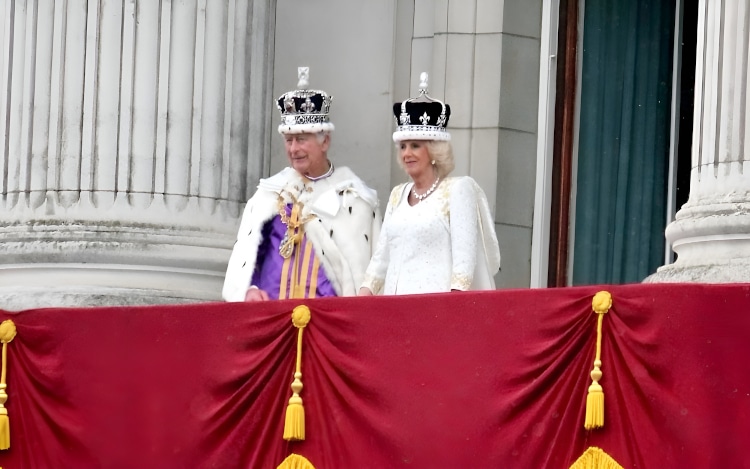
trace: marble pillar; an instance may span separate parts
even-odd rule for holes
[[[645,281],[650,282],[700,282],[713,283],[750,282],[750,139],[750,95],[748,85],[750,81],[750,0],[701,0],[699,6],[697,55],[691,178],[689,200],[677,213],[675,219],[666,229],[666,237],[678,257],[674,263],[664,266]]]
[[[20,0],[0,2],[0,309],[61,306],[173,303],[220,300],[221,285],[243,205],[269,161],[270,56],[273,40],[273,0]]]

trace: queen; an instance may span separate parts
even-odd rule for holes
[[[478,184],[470,177],[448,177],[454,168],[454,158],[447,125],[450,117],[450,106],[429,96],[427,90],[427,73],[422,73],[419,96],[394,104],[393,109],[397,124],[393,139],[397,146],[399,163],[412,181],[395,186],[391,192],[386,210],[379,240],[359,291],[359,295],[386,294],[409,294],[494,289],[494,274],[500,269],[500,253],[487,198]]]

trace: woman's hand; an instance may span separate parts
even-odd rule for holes
[[[358,296],[373,296],[373,292],[368,288],[366,287],[362,287],[359,289]]]

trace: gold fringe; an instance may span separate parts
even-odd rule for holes
[[[286,412],[284,432],[283,438],[288,441],[299,441],[305,439],[305,420],[304,409],[300,393],[303,387],[301,379],[302,375],[301,370],[302,346],[303,330],[309,322],[311,318],[311,313],[308,306],[300,305],[294,308],[292,315],[292,323],[298,330],[296,364],[293,383],[291,385],[293,394],[289,401]]]
[[[589,447],[573,464],[569,469],[625,469],[604,451],[597,447]]]
[[[589,387],[586,403],[586,411],[584,427],[588,430],[604,427],[604,396],[603,389],[599,382],[602,376],[601,348],[603,320],[604,316],[609,310],[612,305],[612,298],[610,293],[606,291],[600,291],[594,297],[592,301],[592,309],[598,315],[597,322],[597,332],[596,351],[594,363],[594,367],[590,374],[593,382]]]
[[[7,387],[6,381],[7,371],[7,347],[16,335],[16,327],[12,320],[5,320],[0,325],[0,342],[2,342],[2,367],[0,373],[0,450],[6,450],[10,448],[10,429],[8,412],[4,405],[8,398],[6,391]]]
[[[292,453],[276,468],[279,469],[315,469],[314,465],[308,460],[303,456]]]

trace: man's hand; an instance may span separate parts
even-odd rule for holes
[[[245,302],[268,301],[270,298],[267,292],[252,285],[246,292],[245,298]]]

